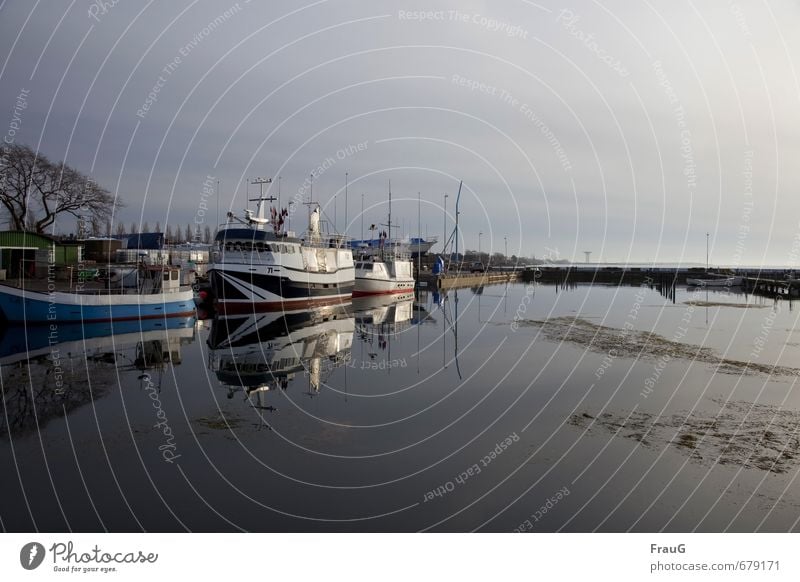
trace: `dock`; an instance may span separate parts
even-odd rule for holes
[[[750,293],[775,297],[796,298],[800,297],[800,279],[778,279],[767,276],[747,276],[743,278],[742,286],[746,293]]]

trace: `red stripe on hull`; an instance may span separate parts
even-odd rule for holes
[[[173,312],[158,314],[148,315],[104,318],[86,319],[75,320],[75,322],[90,323],[95,323],[116,322],[142,320],[159,319],[175,317],[187,317],[196,315],[195,309],[191,311],[179,312]],[[60,320],[64,323],[70,323],[70,321]],[[27,322],[30,323],[45,323],[43,322]]]
[[[413,288],[408,288],[406,289],[398,289],[386,291],[376,291],[372,292],[366,291],[353,291],[353,297],[359,297],[381,295],[402,294],[409,293],[413,293]]]
[[[215,308],[217,313],[222,315],[235,314],[243,314],[258,313],[280,311],[292,311],[306,308],[327,306],[341,304],[349,304],[352,298],[348,295],[331,298],[318,298],[288,301],[262,302],[215,302]]]

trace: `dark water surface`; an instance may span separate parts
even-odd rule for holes
[[[800,395],[795,385],[800,364],[800,329],[793,304],[734,294],[677,289],[674,295],[643,287],[582,286],[567,288],[517,285],[451,291],[445,298],[428,293],[396,303],[355,301],[352,307],[214,321],[174,320],[170,322],[78,327],[59,326],[54,337],[45,328],[6,328],[0,344],[4,409],[0,424],[0,465],[3,477],[0,516],[4,530],[87,531],[352,531],[515,531],[720,531],[797,531],[800,508],[797,474],[800,467]]]

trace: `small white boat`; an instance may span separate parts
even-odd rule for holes
[[[396,257],[382,260],[367,260],[357,262],[355,266],[355,285],[353,293],[354,298],[371,295],[408,293],[414,290],[415,280],[412,273],[412,261]]]
[[[704,278],[687,278],[686,281],[687,285],[691,286],[708,287],[737,287],[742,285],[743,277],[739,276],[734,276],[732,277]]]
[[[384,231],[379,237],[379,254],[368,257],[362,257],[355,265],[355,279],[352,297],[359,297],[371,295],[407,293],[414,290],[413,266],[409,253],[402,251],[400,247],[388,245],[391,229],[391,188],[389,196],[388,232]]]

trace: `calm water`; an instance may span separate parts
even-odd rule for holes
[[[800,329],[793,304],[731,294],[677,289],[674,294],[638,287],[532,287],[519,284],[453,292],[441,297],[429,292],[397,303],[355,302],[351,308],[213,321],[172,320],[167,329],[155,324],[58,328],[53,346],[47,329],[6,328],[0,346],[4,408],[0,426],[0,463],[4,473],[0,515],[4,530],[91,531],[295,531],[299,530],[570,531],[797,530],[800,405],[794,368],[800,366]],[[573,317],[581,333],[563,337]],[[741,367],[748,359],[764,367],[753,370]]]

